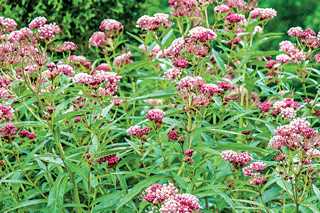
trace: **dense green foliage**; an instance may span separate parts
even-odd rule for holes
[[[67,0],[63,1],[59,0],[0,0],[0,16],[6,16],[15,19],[20,24],[28,23],[34,18],[38,16],[45,16],[49,21],[59,23],[63,28],[66,37],[70,38],[72,37],[77,43],[85,41],[89,38],[92,31],[98,27],[100,22],[105,18],[114,18],[124,23],[129,30],[133,28],[135,24],[134,20],[135,20],[143,13],[142,8],[144,0]]]

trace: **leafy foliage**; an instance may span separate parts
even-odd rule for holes
[[[264,45],[281,37],[282,33],[269,33],[264,29],[277,14],[273,9],[251,8],[243,1],[226,1],[230,6],[219,5],[211,0],[199,1],[187,4],[171,4],[170,15],[151,13],[138,19],[135,31],[115,20],[92,18],[97,15],[96,6],[102,5],[104,1],[71,1],[87,12],[78,16],[75,12],[67,15],[73,8],[64,7],[68,1],[36,1],[36,11],[54,21],[61,20],[61,28],[40,18],[33,20],[28,28],[17,29],[14,20],[0,17],[0,208],[2,212],[166,212],[166,208],[174,212],[318,212],[320,208],[319,195],[320,124],[320,70],[320,39],[312,29],[294,28],[288,31],[290,41],[280,42],[280,49]],[[85,44],[89,40],[90,51],[80,51],[84,55],[73,55],[76,47],[72,42],[61,43],[66,36],[61,31],[89,34],[91,27],[99,31],[80,38]],[[23,10],[21,5],[29,5],[30,1],[8,2],[1,4],[7,14],[15,6],[23,21],[34,16]],[[65,11],[64,16],[49,13],[53,7],[58,11]],[[123,1],[136,7],[135,1]],[[102,13],[105,8],[101,6],[97,9]],[[125,16],[129,15],[121,10],[117,11]],[[113,5],[122,1],[111,1]]]

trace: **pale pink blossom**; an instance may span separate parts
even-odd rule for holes
[[[200,206],[198,198],[196,196],[189,194],[178,194],[175,196],[171,197],[164,202],[160,209],[160,212],[163,213],[192,213],[196,212],[200,210]]]
[[[181,73],[181,69],[174,67],[168,70],[164,73],[165,78],[169,80],[174,80],[180,77]]]
[[[39,29],[37,28],[41,27],[47,23],[47,19],[44,17],[40,17],[42,16],[38,17],[37,17],[32,20],[29,24],[30,25],[28,25],[30,29]]]
[[[178,192],[177,188],[171,183],[167,184],[154,184],[147,188],[144,193],[144,200],[145,200],[155,205],[163,203],[166,200],[172,197],[176,196],[176,195]]]
[[[101,32],[96,32],[92,34],[89,40],[90,45],[94,46],[95,47],[100,47],[104,45],[105,45],[106,41],[106,37],[105,33]]]
[[[120,67],[127,64],[131,64],[133,62],[132,60],[132,56],[131,52],[126,52],[128,53],[124,53],[116,57],[115,56],[114,62],[113,62],[116,67]]]
[[[123,26],[120,22],[113,19],[104,19],[100,24],[99,29],[102,31],[106,31],[110,32],[115,33],[122,31],[124,27]]]
[[[41,25],[38,29],[39,34],[39,38],[42,40],[50,40],[54,38],[57,34],[61,32],[61,30],[59,26],[55,23],[50,23],[52,24],[46,24],[42,26]]]
[[[214,8],[214,11],[217,13],[228,13],[230,11],[230,7],[228,5],[222,4],[223,5],[219,5]]]
[[[277,11],[271,8],[257,8],[253,9],[250,13],[251,18],[256,19],[265,20],[269,20],[275,17],[276,15],[277,17]]]
[[[128,135],[133,136],[140,138],[141,138],[149,134],[150,130],[150,128],[148,127],[141,127],[137,125],[133,125],[135,126],[131,126],[127,131]]]
[[[191,38],[197,41],[204,42],[205,42],[216,39],[217,36],[215,32],[213,30],[203,27],[200,26],[192,28],[189,32],[189,34]]]

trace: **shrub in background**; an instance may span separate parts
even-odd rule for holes
[[[124,23],[129,30],[134,28],[134,20],[136,20],[141,13],[142,4],[146,0],[63,0],[65,1],[57,0],[22,0],[24,1],[16,0],[0,0],[0,15],[3,16],[13,18],[20,24],[29,22],[34,18],[38,16],[45,16],[49,21],[58,23],[62,26],[67,38],[72,38],[78,43],[88,39],[90,32],[98,27],[100,21],[105,18],[115,17],[123,23]]]

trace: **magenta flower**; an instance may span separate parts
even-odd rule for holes
[[[101,157],[96,161],[100,164],[105,163],[107,163],[108,167],[111,167],[109,168],[116,166],[120,160],[120,158],[114,154],[110,155],[109,155],[102,157]]]
[[[13,118],[13,108],[11,106],[7,106],[0,104],[0,119],[1,121],[5,120],[9,121],[7,120],[12,120]]]
[[[151,111],[150,109],[146,115],[146,118],[149,120],[154,122],[158,124],[161,124],[163,120],[164,116],[165,115],[163,111],[159,109],[151,109]]]

